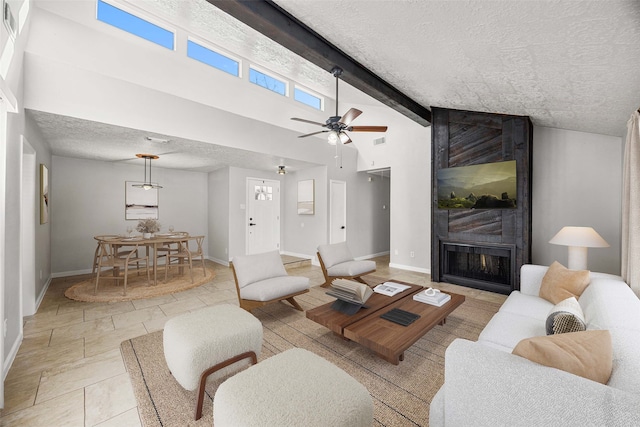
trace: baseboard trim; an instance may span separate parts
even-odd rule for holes
[[[283,255],[294,256],[294,257],[306,259],[311,260],[315,257],[307,254],[305,254],[292,252],[286,251],[281,251],[282,256]]]
[[[40,305],[41,304],[50,284],[51,284],[52,278],[50,275],[44,286],[35,303],[35,312],[37,313],[38,310]]]
[[[427,274],[431,274],[430,269],[423,268],[405,265],[393,263],[389,263],[389,267],[394,268],[410,271]]]
[[[2,366],[3,372],[3,381],[5,380],[12,365],[16,357],[21,344],[23,340],[23,331],[21,331],[15,342],[13,344],[9,353],[5,359],[3,367]]]
[[[51,274],[51,278],[56,278],[73,276],[80,275],[89,274],[93,271],[90,269],[87,269],[83,270],[78,270],[62,272],[53,273]]]
[[[355,260],[365,260],[381,256],[389,255],[390,253],[390,251],[385,251],[377,253],[363,256],[357,257],[356,256]]]
[[[218,264],[228,267],[230,266],[230,262],[228,261],[221,260],[213,257],[207,256],[208,257],[204,257],[207,259]]]

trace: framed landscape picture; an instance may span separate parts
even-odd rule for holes
[[[297,212],[300,215],[314,215],[314,180],[313,179],[309,180],[298,181],[298,185]]]
[[[125,219],[130,220],[149,219],[159,219],[158,198],[158,188],[146,189],[132,186],[135,185],[144,184],[141,182],[125,181]]]
[[[47,223],[49,219],[49,205],[50,203],[49,196],[48,167],[44,164],[40,164],[40,223],[43,224]]]

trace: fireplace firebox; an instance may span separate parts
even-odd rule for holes
[[[515,279],[515,246],[509,245],[474,244],[450,242],[441,242],[441,261],[440,270],[442,274],[442,280],[447,282],[505,294],[509,294],[514,289]]]

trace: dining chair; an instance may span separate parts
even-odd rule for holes
[[[206,269],[204,259],[204,255],[202,246],[203,242],[205,236],[191,236],[190,239],[184,242],[185,248],[187,250],[191,253],[192,262],[200,260],[202,265],[203,271],[203,276],[207,277],[206,276]],[[188,243],[192,240],[195,241],[196,248],[195,250],[191,250]]]
[[[185,267],[189,268],[191,278],[191,282],[194,283],[191,252],[189,251],[187,243],[188,241],[188,236],[186,236],[178,241],[178,248],[177,252],[169,251],[164,256],[166,257],[165,268],[165,283],[167,282],[168,276],[169,271],[171,267],[178,267],[181,269]]]
[[[141,262],[144,266],[147,273],[147,284],[150,285],[149,259],[148,255],[140,256],[137,243],[126,247],[119,245],[117,246],[106,240],[100,240],[98,246],[98,261],[95,286],[93,295],[97,294],[98,285],[100,280],[123,280],[123,295],[126,296],[129,271],[129,267],[135,265],[139,268]],[[109,271],[113,274],[107,274]],[[127,252],[126,256],[123,255]]]
[[[167,253],[174,252],[179,252],[179,245],[180,241],[176,240],[175,242],[169,242],[162,244],[162,246],[156,248],[154,255],[157,263],[158,258],[165,258]],[[169,234],[171,236],[187,237],[190,234],[187,232],[174,232]],[[167,235],[162,235],[165,236]]]
[[[92,273],[91,278],[95,277],[97,267],[99,262],[100,248],[101,248],[100,243],[102,241],[107,241],[116,240],[120,238],[120,236],[112,234],[107,235],[100,235],[94,236],[94,239],[97,240],[97,245],[95,250],[92,268]],[[111,251],[112,246],[108,246],[107,250]]]

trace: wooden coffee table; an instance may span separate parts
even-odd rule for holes
[[[424,289],[424,287],[404,282],[392,281],[410,286],[410,288],[392,297],[374,293],[369,299],[366,304],[369,308],[360,309],[356,314],[350,316],[331,309],[332,302],[322,305],[306,312],[308,318],[330,329],[336,334],[360,344],[372,350],[382,358],[396,365],[404,359],[404,351],[410,347],[436,325],[445,323],[446,317],[465,301],[465,296],[448,292],[452,299],[441,307],[434,306],[416,301],[412,298],[414,294]],[[379,317],[393,308],[404,310],[421,316],[407,327]]]

